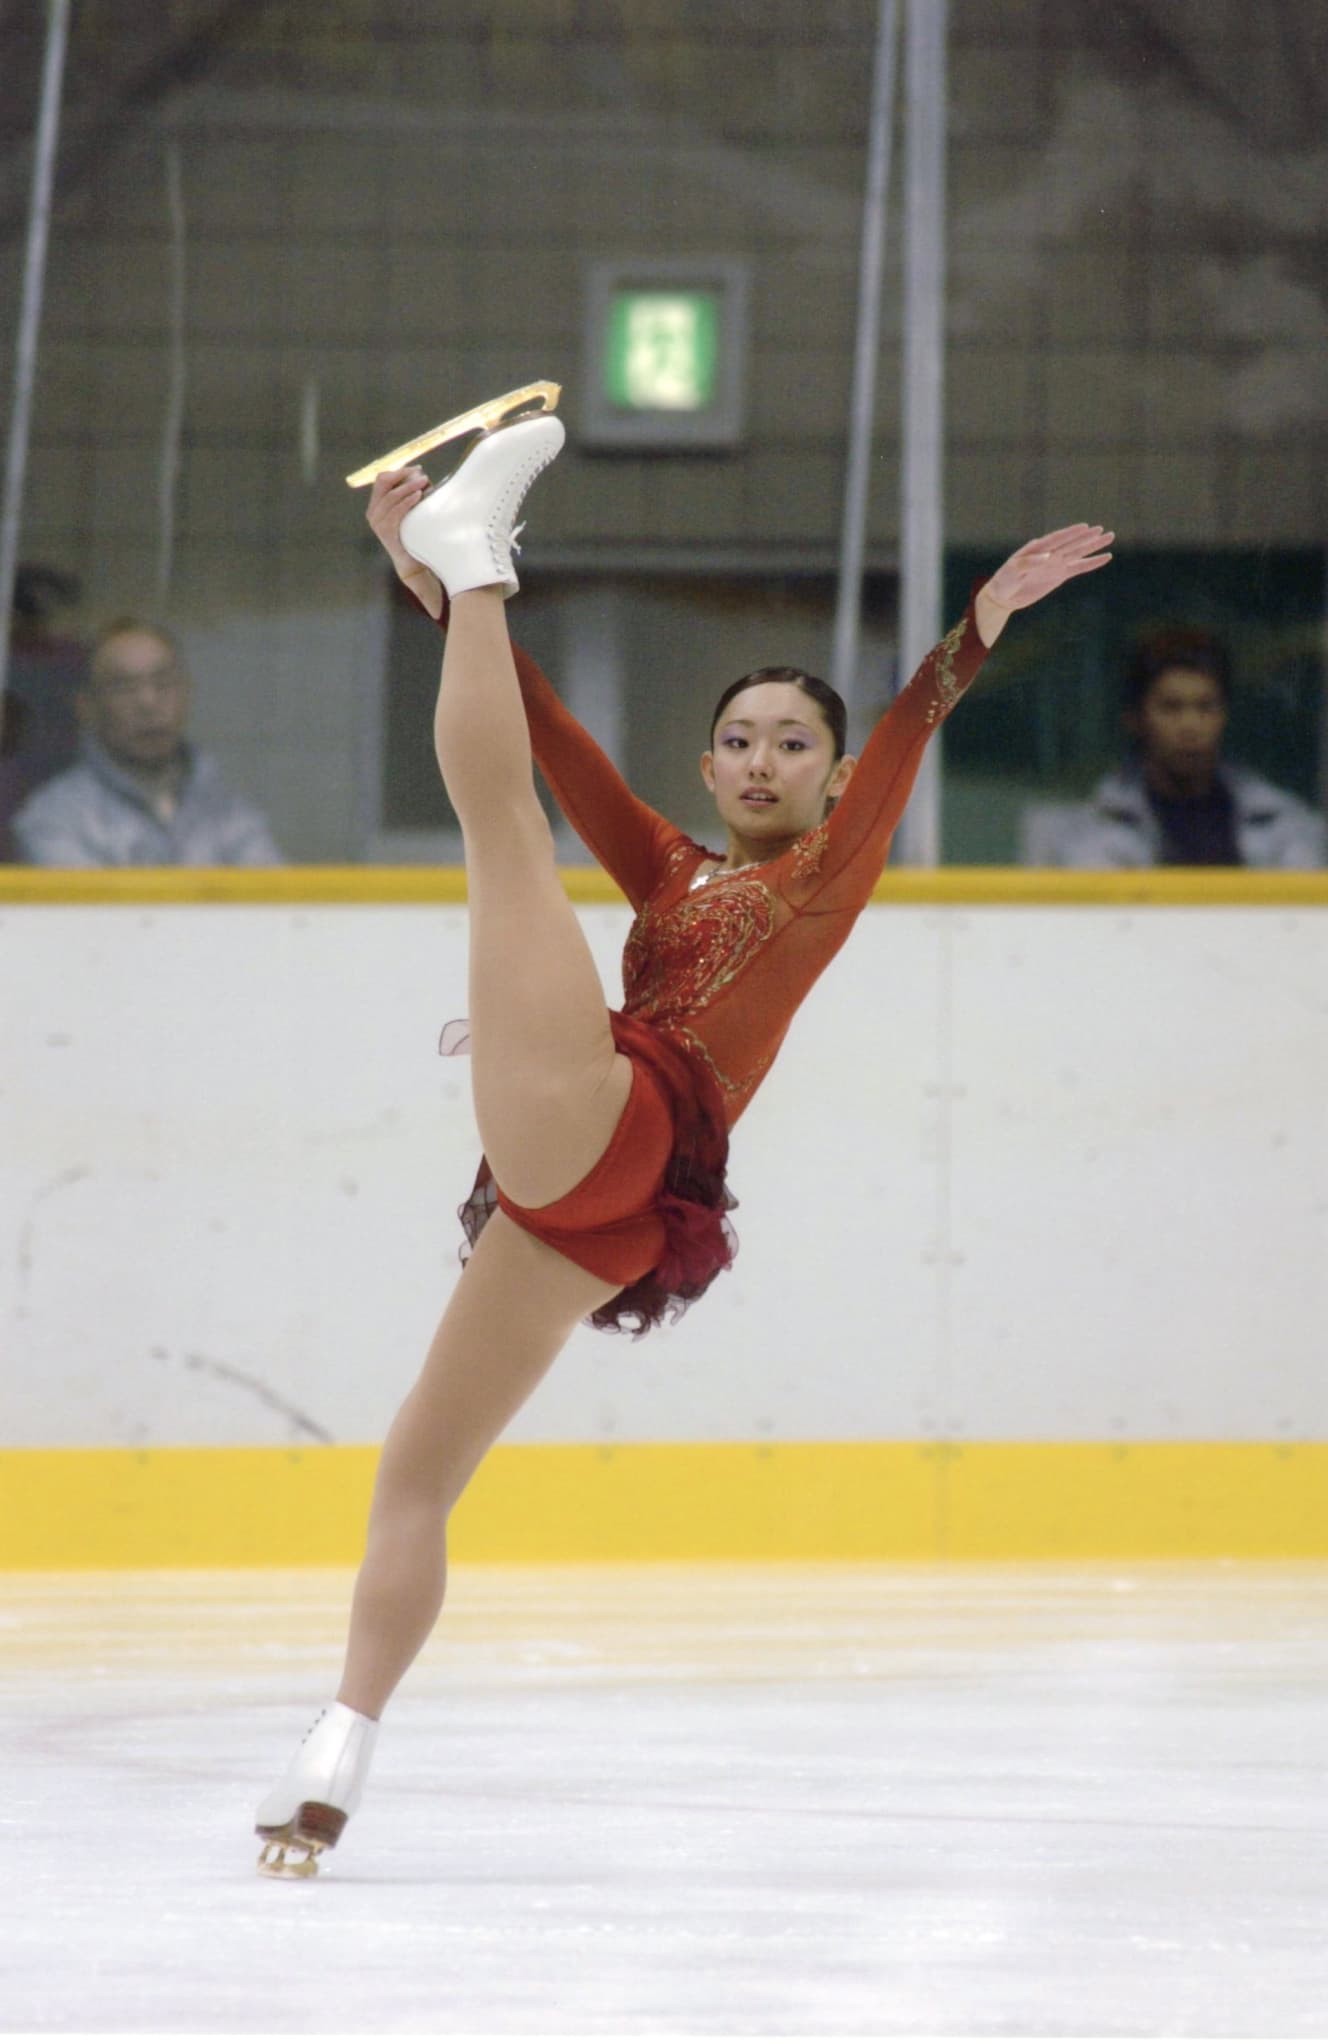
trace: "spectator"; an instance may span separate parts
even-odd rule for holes
[[[1222,761],[1221,748],[1229,711],[1230,687],[1227,659],[1221,643],[1201,630],[1165,627],[1138,642],[1125,680],[1124,725],[1133,747],[1123,766],[1100,782],[1089,804],[1034,812],[1024,836],[1028,862],[1083,869],[1170,866],[1239,866],[1270,869],[1315,868],[1325,863],[1325,821],[1299,799],[1248,769]]]
[[[227,788],[216,764],[185,739],[190,686],[175,641],[161,626],[124,616],[104,628],[93,644],[87,684],[78,697],[83,734],[80,763],[41,786],[14,816],[12,828],[21,860],[46,867],[121,867],[151,865],[264,866],[281,860],[262,815]]]
[[[18,857],[10,829],[12,817],[39,786],[73,764],[78,755],[79,733],[76,701],[86,677],[87,653],[79,641],[56,630],[55,615],[78,597],[76,580],[55,568],[23,563],[16,572],[12,607],[7,687],[0,705],[0,863]]]

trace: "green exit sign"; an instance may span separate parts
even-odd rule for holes
[[[610,300],[605,367],[606,394],[611,404],[629,411],[699,412],[714,404],[718,390],[719,371],[720,299],[714,291],[621,290]]]
[[[736,262],[663,259],[592,265],[585,303],[585,357],[582,384],[582,438],[589,447],[675,450],[734,447],[742,437],[745,383],[747,276],[744,266]]]

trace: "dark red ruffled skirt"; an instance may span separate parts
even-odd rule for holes
[[[526,1210],[505,1198],[483,1158],[473,1190],[458,1212],[469,1245],[461,1251],[463,1262],[494,1211],[499,1207],[525,1229],[595,1275],[623,1287],[589,1318],[593,1326],[640,1336],[667,1319],[676,1321],[732,1263],[739,1244],[728,1215],[737,1204],[725,1181],[729,1139],[722,1100],[713,1078],[679,1045],[646,1023],[610,1010],[616,1048],[633,1062],[633,1083],[628,1104],[606,1152],[578,1186],[549,1206]]]

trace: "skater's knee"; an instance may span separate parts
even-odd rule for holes
[[[426,1540],[445,1537],[447,1522],[477,1465],[475,1451],[450,1433],[439,1439],[429,1424],[428,1398],[417,1391],[408,1402],[384,1451],[375,1492],[374,1513],[379,1520],[389,1519],[407,1530],[409,1536]]]
[[[512,786],[484,789],[471,800],[448,789],[461,826],[468,866],[473,866],[481,859],[497,870],[506,864],[528,871],[531,865],[552,870],[556,865],[553,832],[532,783],[516,780]]]

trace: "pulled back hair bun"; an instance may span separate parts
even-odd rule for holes
[[[845,755],[847,735],[847,711],[845,703],[837,691],[823,680],[794,667],[778,666],[754,670],[733,683],[721,695],[712,715],[709,740],[713,748],[715,732],[724,710],[734,698],[749,687],[770,682],[796,685],[819,706],[832,737],[836,762]]]

